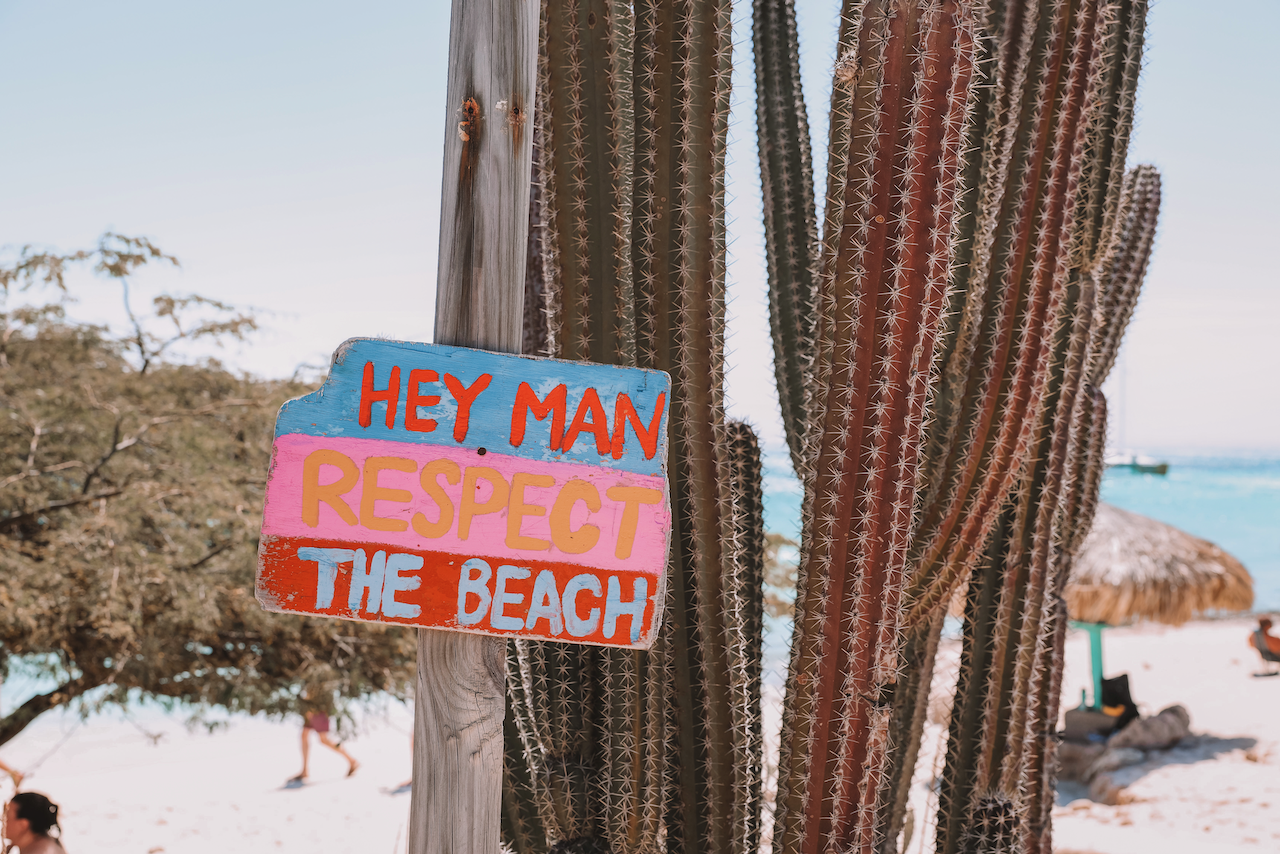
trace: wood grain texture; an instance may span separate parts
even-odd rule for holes
[[[409,851],[415,854],[495,854],[499,849],[499,836],[504,735],[505,685],[503,666],[506,645],[504,640],[426,630],[419,633],[418,678],[414,735],[414,763]]]
[[[452,9],[438,273],[435,342],[506,352],[520,352],[522,339],[523,290],[527,257],[528,205],[532,157],[532,113],[534,98],[538,4],[529,0],[453,0]]]
[[[434,341],[517,354],[521,349],[523,298],[527,244],[532,128],[527,118],[534,98],[538,5],[528,0],[454,0],[452,10],[439,265]],[[419,634],[419,671],[415,723],[414,782],[411,805],[409,851],[413,854],[497,854],[499,845],[505,703],[503,668],[505,640],[425,630]]]

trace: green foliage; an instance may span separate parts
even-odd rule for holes
[[[40,712],[89,694],[94,702],[123,703],[139,694],[193,706],[278,714],[298,710],[302,685],[313,697],[333,695],[338,705],[383,691],[404,697],[414,675],[415,647],[413,634],[396,629],[267,614],[252,595],[258,534],[275,412],[283,401],[311,390],[298,383],[265,381],[234,375],[213,362],[187,366],[159,360],[168,344],[193,337],[239,334],[252,325],[242,316],[185,324],[185,308],[219,306],[215,301],[162,296],[155,301],[159,320],[177,331],[163,337],[151,334],[146,320],[133,316],[131,334],[119,341],[102,329],[68,322],[58,304],[5,310],[0,373],[0,657],[21,656],[60,684],[0,719],[0,745],[14,736]],[[0,273],[5,289],[47,285],[62,288],[66,267],[96,259],[98,271],[117,282],[147,260],[168,259],[150,244],[109,235],[97,251],[64,256],[24,251]]]

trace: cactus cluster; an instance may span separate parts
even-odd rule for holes
[[[804,526],[773,835],[775,852],[895,851],[945,607],[967,580],[965,637],[939,815],[939,851],[1046,851],[1065,614],[1060,590],[1096,505],[1107,410],[1101,392],[1146,268],[1159,200],[1159,176],[1147,166],[1124,174],[1146,10],[1146,0],[846,0],[840,20],[821,241],[792,0],[753,0],[757,116],[776,373],[789,454],[805,485]],[[673,380],[669,466],[674,524],[665,626],[649,652],[516,641],[508,657],[507,769],[504,781],[504,838],[518,852],[754,852],[760,847],[761,677],[764,551],[760,451],[750,428],[724,419],[724,181],[731,43],[728,0],[543,0],[525,329],[525,352],[668,370]]]
[[[755,0],[759,143],[777,378],[792,462],[806,482],[805,537],[797,625],[786,711],[776,851],[809,850],[830,840],[894,852],[901,831],[944,609],[972,572],[966,642],[938,843],[949,850],[999,850],[1000,838],[1035,847],[1047,832],[1047,810],[1031,817],[1028,804],[1042,804],[1053,774],[1050,739],[1060,682],[1061,580],[1095,506],[1105,432],[1105,401],[1096,389],[1114,356],[1150,246],[1149,218],[1135,212],[1151,195],[1151,178],[1123,177],[1146,19],[1145,0],[987,0],[974,4],[977,69],[954,204],[950,280],[918,460],[914,516],[906,542],[899,633],[882,647],[857,632],[882,614],[883,589],[864,585],[841,605],[828,577],[809,578],[846,544],[823,525],[841,500],[831,484],[847,474],[843,457],[822,454],[843,439],[841,419],[870,417],[878,400],[868,392],[844,400],[833,394],[827,358],[833,339],[871,376],[882,366],[859,361],[857,333],[840,328],[840,305],[827,294],[847,235],[837,214],[850,185],[872,180],[846,171],[847,144],[842,82],[883,93],[892,86],[883,69],[864,62],[854,48],[881,8],[875,3],[846,3],[838,49],[822,265],[813,277],[812,226],[804,215],[813,193],[796,59],[794,13],[786,0]],[[828,663],[827,647],[815,647],[813,591],[823,612],[859,615],[835,632],[855,649],[900,649],[896,673],[887,667],[881,683],[868,683]],[[813,701],[825,692],[874,698],[879,709],[890,708],[888,757],[874,755],[885,735]],[[851,779],[858,784],[859,836],[838,836],[840,798],[807,787],[837,786]],[[894,572],[853,523],[848,552]],[[844,740],[863,739],[865,750],[812,742],[838,726]],[[816,766],[790,756],[796,749],[822,757]],[[888,501],[876,509],[864,492],[862,512],[888,513]],[[808,303],[819,307],[814,321],[799,315]]]
[[[760,453],[749,426],[726,422],[723,410],[724,264],[724,162],[728,115],[731,38],[728,0],[649,0],[634,4],[603,0],[544,0],[542,7],[530,278],[525,290],[538,298],[526,313],[526,345],[548,356],[665,369],[673,378],[669,472],[674,524],[664,625],[654,647],[646,652],[516,641],[508,658],[508,691],[512,721],[509,744],[505,835],[511,847],[526,851],[755,851],[759,843],[761,729],[759,699],[764,544]]]
[[[1125,322],[1107,317],[1119,303],[1098,305],[1121,240],[1119,215],[1124,208],[1123,173],[1145,22],[1145,3],[1098,7],[1094,31],[1096,68],[1088,86],[1075,211],[1065,226],[1070,249],[1061,310],[1056,320],[1045,398],[1035,423],[1031,455],[971,583],[967,605],[962,671],[953,714],[939,825],[939,851],[964,851],[979,817],[981,800],[997,792],[1012,801],[1017,815],[1016,850],[1048,851],[1053,761],[1066,617],[1061,591],[1071,557],[1089,523],[1096,498],[1105,430],[1105,402],[1089,382],[1103,332]]]

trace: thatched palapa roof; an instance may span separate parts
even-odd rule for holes
[[[1250,609],[1254,600],[1252,578],[1241,562],[1214,544],[1155,520],[1100,502],[1092,528],[1076,560],[1065,593],[1071,619],[1115,625],[1132,620],[1148,620],[1178,625],[1208,611],[1237,611]]]

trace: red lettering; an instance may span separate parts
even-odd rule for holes
[[[563,450],[567,453],[571,450],[580,432],[586,431],[594,434],[598,453],[602,455],[609,453],[611,446],[607,416],[595,388],[588,387],[563,442]],[[591,415],[591,421],[586,420],[587,415]]]
[[[438,404],[441,398],[437,395],[420,395],[420,383],[425,382],[437,382],[439,378],[436,371],[425,369],[412,369],[409,374],[405,420],[405,428],[412,431],[423,432],[433,432],[436,428],[437,424],[436,419],[418,418],[418,407],[429,407]]]
[[[566,415],[567,387],[562,383],[550,391],[544,400],[540,400],[527,382],[521,382],[518,388],[512,412],[510,445],[519,447],[524,439],[528,416],[531,412],[535,419],[541,421],[551,414],[552,418],[549,446],[551,450],[560,450],[563,440]]]
[[[380,391],[374,389],[374,362],[368,361],[364,367],[359,415],[359,422],[362,427],[369,427],[371,423],[371,410],[373,403],[380,401],[386,403],[386,425],[389,429],[394,427],[398,405],[400,382],[400,369],[398,365],[391,369],[389,383],[386,389]]]
[[[453,436],[456,442],[464,442],[468,431],[470,410],[472,405],[481,392],[487,388],[493,378],[491,374],[483,374],[469,387],[464,387],[458,379],[450,374],[445,374],[445,383],[450,392],[457,402],[457,413],[454,424]]]
[[[652,459],[656,453],[661,423],[665,407],[665,391],[658,396],[653,417],[647,428],[643,423],[630,398],[626,393],[619,393],[616,402],[614,428],[612,442],[612,458],[619,459],[623,456],[625,440],[625,424],[630,423],[639,441],[647,459]]]

